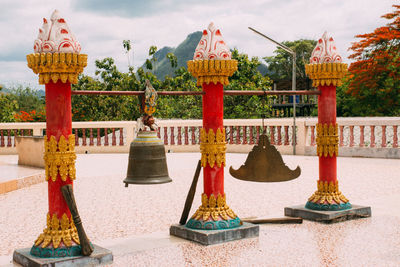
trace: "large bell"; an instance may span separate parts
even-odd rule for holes
[[[128,167],[126,179],[123,181],[126,187],[130,184],[159,184],[173,181],[169,176],[167,167],[165,149],[163,142],[157,137],[156,131],[140,131],[138,134],[136,139],[132,142],[130,146]]]

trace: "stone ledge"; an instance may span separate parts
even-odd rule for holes
[[[246,238],[259,237],[259,226],[248,223],[243,223],[243,225],[239,227],[230,229],[220,230],[201,230],[188,228],[183,225],[172,225],[170,228],[170,235],[176,236],[182,238],[199,243],[203,245],[210,245],[222,243],[230,241],[242,239]]]
[[[13,261],[25,267],[43,267],[72,266],[70,267],[79,266],[89,266],[102,265],[112,263],[113,259],[112,251],[100,247],[94,244],[94,249],[93,253],[89,256],[66,257],[62,258],[41,258],[33,256],[29,253],[31,248],[18,249],[14,251],[13,256]]]
[[[335,211],[325,211],[313,210],[305,208],[305,205],[297,205],[299,206],[285,207],[284,210],[284,215],[292,217],[300,217],[306,220],[309,220],[326,223],[332,223],[344,221],[354,219],[360,218],[371,217],[371,207],[362,206],[356,205],[352,205],[351,209]]]

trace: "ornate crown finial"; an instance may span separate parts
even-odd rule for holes
[[[312,53],[310,60],[310,64],[327,63],[340,63],[342,62],[342,58],[337,52],[336,46],[334,41],[332,37],[328,37],[326,30],[321,38],[319,39],[317,44]]]

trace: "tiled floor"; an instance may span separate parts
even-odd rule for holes
[[[77,203],[86,232],[92,242],[112,250],[114,255],[114,262],[109,266],[400,266],[400,160],[353,158],[338,158],[338,177],[341,191],[354,204],[372,206],[372,217],[329,225],[306,221],[299,225],[261,225],[259,238],[237,241],[205,247],[167,235],[170,225],[178,222],[200,153],[167,154],[168,166],[172,183],[157,185],[130,185],[127,189],[122,182],[126,174],[128,154],[100,154],[78,155],[77,164],[77,179],[74,185]],[[288,182],[263,184],[236,180],[230,176],[228,170],[230,165],[237,169],[245,160],[246,154],[227,154],[227,165],[225,169],[225,191],[227,195],[227,204],[241,217],[282,217],[284,207],[305,203],[315,190],[318,177],[318,157],[284,156],[284,160],[290,168],[301,167],[303,172],[299,178]],[[47,207],[47,183],[40,183],[1,195],[0,196],[0,266],[8,264],[15,248],[30,247],[45,226]],[[202,179],[200,179],[191,213],[200,205],[200,195],[202,191]]]
[[[0,155],[0,195],[5,193],[19,189],[23,187],[31,185],[40,182],[44,181],[44,169],[40,168],[25,166],[18,165],[18,155]]]

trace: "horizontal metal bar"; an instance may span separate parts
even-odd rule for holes
[[[287,91],[259,91],[261,90],[256,91],[228,90],[224,91],[224,95],[319,95],[321,91],[315,90],[308,91],[304,90],[294,91],[293,90]],[[145,91],[72,91],[71,94],[74,95],[143,95]],[[206,92],[198,91],[158,91],[157,94],[160,95],[204,95]]]
[[[74,95],[143,95],[145,91],[80,91],[76,90],[78,91],[72,91],[71,94]],[[200,91],[157,91],[158,96],[159,95],[201,95],[205,94],[204,92]]]
[[[249,91],[233,90],[225,91],[224,90],[224,95],[272,95],[319,95],[321,91],[315,90],[308,91],[304,90],[301,90],[297,91],[293,90],[271,91],[253,91],[247,90]]]

